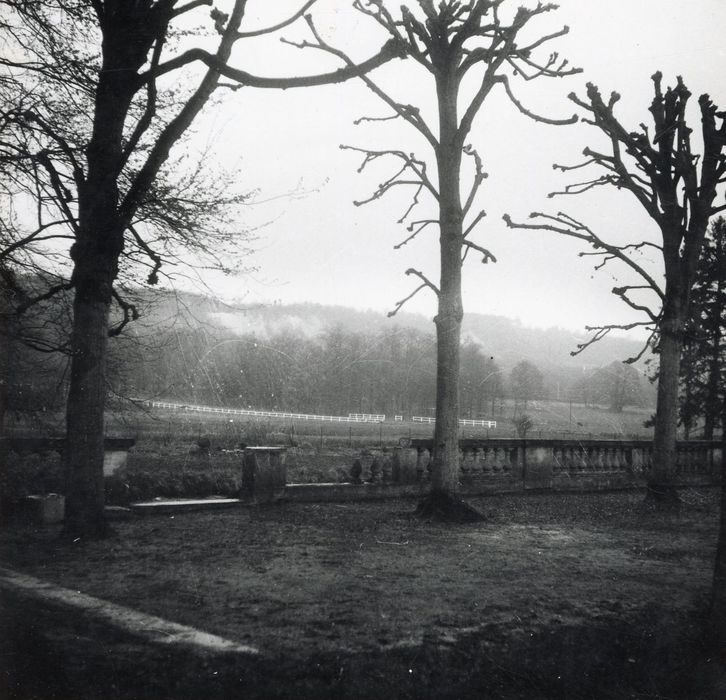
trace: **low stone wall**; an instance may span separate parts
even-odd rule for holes
[[[619,440],[599,440],[575,441],[548,439],[494,439],[490,440],[461,440],[461,483],[479,480],[508,481],[518,485],[521,490],[533,489],[582,490],[643,486],[652,467],[653,441]],[[717,483],[721,472],[721,444],[717,441],[690,441],[677,444],[677,483],[684,485],[699,483]],[[412,460],[415,452],[417,477],[425,476],[430,470],[433,446],[431,440],[412,440],[404,459]]]
[[[652,465],[652,441],[592,440],[588,441],[499,439],[461,441],[461,490],[463,495],[480,495],[540,490],[583,491],[635,488],[643,488]],[[360,467],[352,470],[360,483],[328,484],[287,484],[284,498],[296,501],[347,501],[420,496],[429,489],[433,445],[431,440],[412,440],[377,459],[360,473]],[[676,481],[680,486],[717,484],[720,479],[722,455],[720,441],[690,441],[678,443],[678,467]]]

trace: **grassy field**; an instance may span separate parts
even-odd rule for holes
[[[0,681],[35,684],[33,698],[115,698],[119,700],[201,698],[358,698],[561,700],[585,699],[717,700],[723,697],[724,667],[700,644],[700,618],[710,587],[718,521],[718,490],[683,490],[683,508],[676,518],[641,509],[643,493],[500,496],[472,500],[488,516],[485,523],[450,527],[411,518],[411,502],[304,504],[142,518],[117,523],[118,536],[103,542],[59,543],[55,527],[33,530],[12,527],[0,530],[0,563],[63,586],[211,632],[260,650],[254,659],[181,657],[62,610],[49,611],[14,600],[1,608]]]
[[[323,421],[303,421],[298,419],[254,418],[219,414],[159,409],[145,410],[117,411],[109,415],[108,426],[109,433],[135,435],[140,439],[171,440],[180,437],[197,438],[201,436],[213,437],[226,447],[235,442],[280,444],[301,441],[324,447],[328,444],[368,447],[397,444],[400,437],[430,437],[433,432],[433,425],[408,421],[376,423],[339,423]],[[644,427],[644,423],[653,412],[647,409],[627,409],[617,414],[605,408],[552,401],[533,401],[528,404],[526,411],[510,402],[504,402],[501,412],[487,419],[497,421],[497,427],[492,429],[468,426],[462,427],[462,437],[515,437],[516,432],[513,420],[515,413],[525,412],[532,420],[529,437],[580,437],[609,438],[650,437],[653,431]]]

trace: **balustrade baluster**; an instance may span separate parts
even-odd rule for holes
[[[565,456],[565,460],[567,467],[568,472],[573,472],[576,468],[576,464],[574,450],[572,446],[568,446],[564,448]]]
[[[509,475],[512,469],[512,465],[516,459],[516,448],[506,448],[502,450],[502,469],[505,474]]]
[[[470,450],[460,449],[459,452],[459,466],[460,470],[464,476],[468,475],[470,471],[470,467],[469,460]]]
[[[489,475],[492,473],[491,454],[491,449],[488,447],[483,447],[480,451],[480,455],[479,455],[482,472],[483,475]]]
[[[416,472],[417,477],[417,481],[422,481],[424,474],[428,461],[428,449],[419,447],[417,449]]]
[[[581,444],[577,449],[576,457],[577,461],[577,471],[583,472],[588,470],[590,466],[587,460],[587,451]]]

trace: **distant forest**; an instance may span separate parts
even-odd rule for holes
[[[436,352],[432,323],[422,316],[407,314],[393,323],[382,314],[308,304],[239,309],[197,295],[164,293],[148,301],[141,319],[129,325],[121,337],[113,339],[109,359],[109,393],[119,401],[129,398],[152,398],[231,407],[342,415],[352,412],[433,416],[435,403]],[[462,418],[484,418],[500,416],[504,399],[512,400],[526,410],[528,400],[548,399],[598,405],[620,412],[626,406],[652,406],[654,389],[640,371],[620,361],[636,345],[625,341],[623,346],[611,345],[610,361],[599,366],[583,365],[581,358],[574,362],[567,351],[575,342],[568,331],[527,329],[507,319],[474,316],[461,350],[460,402]],[[40,337],[61,345],[53,334],[54,324],[37,318],[28,326],[37,349],[15,342],[5,381],[6,409],[18,412],[41,412],[60,407],[65,395],[65,355],[41,351]],[[487,335],[496,354],[487,348]]]

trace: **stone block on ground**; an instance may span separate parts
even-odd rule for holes
[[[40,495],[38,494],[30,495],[22,499],[20,503],[20,511],[23,517],[29,521],[35,524],[45,525],[59,523],[64,520],[65,508],[65,497],[59,494],[51,493]]]
[[[242,477],[242,483],[239,498],[257,503],[270,503],[280,499],[284,496],[286,484],[286,447],[249,447],[244,449]]]

